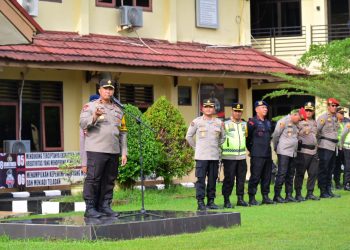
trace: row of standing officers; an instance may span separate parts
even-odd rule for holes
[[[279,120],[274,129],[271,123],[266,117],[268,112],[268,104],[264,101],[256,101],[254,105],[256,113],[256,117],[250,118],[247,122],[242,119],[243,105],[239,103],[232,104],[232,115],[228,121],[223,122],[214,116],[214,101],[207,99],[203,101],[203,115],[193,120],[188,128],[186,139],[195,150],[195,157],[196,163],[195,174],[197,178],[196,187],[196,197],[198,204],[198,210],[213,209],[219,208],[214,202],[216,193],[216,182],[218,175],[219,160],[222,159],[224,170],[224,179],[222,189],[222,194],[224,198],[224,208],[234,207],[229,200],[236,182],[237,206],[252,206],[261,204],[255,199],[259,182],[262,196],[262,204],[270,204],[320,199],[314,195],[314,189],[317,179],[321,198],[341,197],[332,192],[332,176],[335,166],[344,165],[344,189],[350,192],[350,122],[344,118],[344,110],[336,99],[330,97],[327,101],[327,111],[320,116],[316,122],[313,118],[315,110],[315,105],[309,101],[301,109],[293,111],[288,115]],[[278,157],[278,168],[275,181],[273,200],[269,198],[272,169],[273,163],[272,159],[271,140]],[[249,202],[244,201],[244,186],[247,171],[246,156],[247,149],[250,156],[250,178],[248,184]],[[302,195],[302,186],[305,173],[308,172],[307,193],[305,199]],[[285,199],[281,194],[283,185],[285,185]],[[295,196],[293,196],[293,185],[294,183]],[[336,158],[340,159],[336,165]],[[207,205],[204,201],[207,196]]]

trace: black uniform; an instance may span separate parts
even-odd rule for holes
[[[249,195],[255,196],[257,190],[257,186],[261,181],[261,193],[264,195],[268,195],[270,191],[270,187],[272,166],[272,160],[271,147],[270,143],[272,130],[271,123],[269,120],[261,120],[256,117],[249,119],[248,123],[248,127],[247,148],[249,150],[251,158],[251,164],[250,169],[251,175],[249,180],[248,191]]]

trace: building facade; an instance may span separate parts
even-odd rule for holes
[[[79,116],[81,108],[87,101],[90,95],[96,93],[96,84],[101,77],[107,76],[119,82],[117,95],[123,103],[130,103],[145,111],[159,96],[165,96],[182,112],[187,123],[200,114],[201,99],[211,96],[218,99],[217,110],[221,117],[228,117],[231,112],[231,105],[234,100],[245,104],[244,118],[253,116],[253,98],[260,98],[262,94],[254,91],[277,86],[275,77],[271,76],[271,71],[304,76],[307,72],[275,57],[279,56],[274,52],[269,55],[249,47],[251,44],[257,47],[255,29],[264,28],[251,25],[251,9],[262,7],[256,3],[265,1],[227,0],[123,0],[77,0],[73,1],[61,0],[29,0],[25,1],[3,0],[0,6],[0,38],[0,123],[4,125],[0,130],[0,148],[3,140],[31,140],[31,151],[76,151],[79,147]],[[125,21],[131,21],[130,25],[123,25],[122,11],[119,6],[124,5],[138,7],[134,11],[142,10],[142,23],[135,27],[133,21],[139,22],[139,12],[130,14]],[[17,2],[35,4],[22,7],[28,8],[27,14]],[[310,1],[304,5],[314,9],[316,0]],[[270,38],[260,36],[259,46]],[[322,12],[325,5],[321,5]]]

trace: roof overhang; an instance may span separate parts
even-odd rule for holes
[[[40,63],[28,62],[6,61],[0,61],[0,67],[12,67],[34,69],[42,69],[65,70],[92,71],[106,72],[146,74],[155,75],[181,76],[186,77],[230,78],[255,79],[265,79],[271,81],[275,81],[280,79],[274,76],[269,73],[253,73],[237,72],[217,71],[195,70],[181,70],[161,68],[147,67],[132,67],[120,65],[109,65],[89,63]]]
[[[27,44],[31,43],[35,34],[42,31],[42,29],[26,11],[18,4],[16,0],[0,0],[0,45],[17,44]]]

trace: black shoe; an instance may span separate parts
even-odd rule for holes
[[[350,191],[350,184],[348,184],[344,186],[344,190],[346,191]]]
[[[328,191],[328,195],[332,198],[340,198],[341,196],[332,192],[332,191],[329,187]]]
[[[321,191],[320,198],[331,198],[331,196],[326,192],[322,192]]]
[[[252,206],[259,206],[260,204],[260,203],[256,201],[255,196],[256,195],[249,195],[249,205]]]
[[[237,201],[237,206],[245,206],[245,207],[250,205],[248,203],[244,201],[243,195],[239,195]]]
[[[305,201],[305,199],[301,194],[297,194],[299,195],[296,195],[295,199],[298,203],[299,202]]]
[[[110,206],[111,206],[112,200],[104,200],[99,208],[99,212],[105,214],[105,216],[110,217],[118,217],[119,215],[119,213],[112,210]]]
[[[204,201],[202,200],[198,200],[197,204],[198,204],[197,210],[200,211],[206,211],[206,207]]]
[[[286,203],[286,201],[279,195],[276,196],[276,194],[273,199],[274,202],[279,203]]]
[[[262,205],[263,204],[267,204],[267,205],[271,204],[275,204],[275,202],[270,199],[268,195],[263,195]]]
[[[99,218],[103,216],[104,216],[104,214],[97,211],[95,207],[95,202],[92,200],[87,200],[85,201],[86,205],[86,209],[84,215],[85,218]]]
[[[285,201],[288,202],[296,202],[296,199],[291,195],[293,194],[290,193],[286,194],[286,196]]]
[[[232,208],[233,207],[231,203],[229,198],[228,197],[224,197],[224,208]]]
[[[214,209],[212,210],[216,209],[220,209],[219,208],[214,202],[214,199],[209,199],[207,204],[207,208],[210,209]]]
[[[198,200],[197,204],[198,204],[197,210],[200,211],[206,211],[207,209],[207,207],[205,205],[203,200]]]
[[[320,198],[314,195],[313,194],[312,192],[308,192],[306,198],[305,196],[305,200],[320,200]]]
[[[231,205],[230,201],[225,201],[224,204],[224,208],[233,208],[232,203]]]

